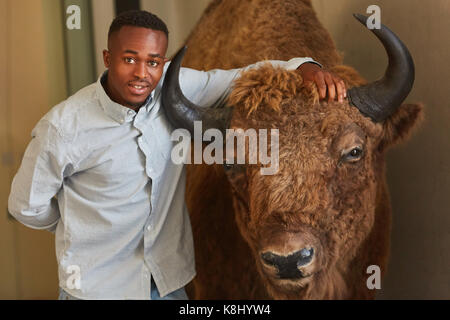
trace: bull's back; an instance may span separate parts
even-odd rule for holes
[[[227,69],[241,67],[266,59],[283,60],[288,60],[294,57],[311,57],[323,64],[327,68],[341,63],[341,59],[330,35],[319,21],[309,0],[216,0],[211,3],[190,35],[186,43],[191,48],[187,51],[184,61],[185,66],[203,70],[218,68]]]

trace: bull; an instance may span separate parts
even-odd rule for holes
[[[208,110],[194,104],[184,97],[178,83],[178,74],[184,52],[180,51],[171,63],[164,83],[162,96],[167,116],[174,126],[192,130],[194,120],[202,121],[204,128],[262,129],[279,128],[279,169],[276,175],[261,175],[259,168],[265,164],[188,165],[186,198],[194,234],[197,275],[187,292],[193,299],[374,299],[374,291],[367,287],[367,267],[376,264],[385,275],[388,260],[391,223],[391,208],[385,174],[385,156],[388,148],[406,139],[422,118],[423,108],[420,104],[402,104],[412,88],[414,77],[414,64],[409,52],[399,38],[385,26],[373,32],[384,46],[389,57],[389,65],[382,79],[368,84],[353,68],[344,65],[329,34],[319,22],[309,0],[216,0],[209,5],[187,41],[189,48],[184,59],[184,65],[195,69],[236,68],[265,59],[287,60],[296,56],[310,56],[341,77],[349,89],[345,102],[319,102],[317,88],[307,83],[295,72],[275,68],[269,65],[243,73],[235,83],[224,109]],[[355,15],[362,24],[368,18]]]

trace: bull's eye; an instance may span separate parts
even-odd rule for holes
[[[355,162],[361,159],[363,155],[363,149],[360,147],[356,147],[350,150],[350,151],[343,154],[343,160],[347,162]]]
[[[356,149],[352,149],[349,155],[352,157],[358,157],[362,154],[362,150],[358,148],[354,148]]]

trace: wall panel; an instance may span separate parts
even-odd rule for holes
[[[9,92],[8,78],[9,72],[8,66],[9,62],[10,54],[8,43],[10,38],[9,34],[10,26],[9,22],[10,2],[5,0],[0,0],[0,42],[5,45],[0,46],[0,113],[2,116],[0,118],[0,178],[0,285],[0,298],[5,299],[12,299],[16,298],[18,294],[17,278],[17,260],[15,223],[7,216],[7,201],[10,188],[10,179],[12,172],[13,158],[12,158],[10,137],[11,133],[10,118],[10,113],[8,108]]]
[[[62,36],[62,20],[59,2],[48,0],[26,0],[18,1],[6,0],[9,7],[8,14],[8,42],[7,85],[8,100],[6,104],[9,125],[8,150],[12,155],[11,172],[7,181],[8,187],[7,196],[12,178],[19,166],[25,149],[31,138],[31,131],[39,119],[55,104],[66,97],[66,89]],[[14,248],[16,259],[15,272],[0,276],[16,278],[16,286],[15,299],[56,299],[58,290],[56,261],[54,245],[54,236],[49,232],[35,230],[25,227],[17,222],[11,222],[13,226],[13,239],[9,242],[9,246]]]

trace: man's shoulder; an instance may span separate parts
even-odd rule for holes
[[[67,140],[73,140],[79,131],[83,129],[92,117],[95,117],[95,114],[99,112],[100,106],[96,92],[96,84],[94,83],[81,89],[74,94],[50,109],[48,113],[40,121],[46,121],[56,128],[61,135]]]

